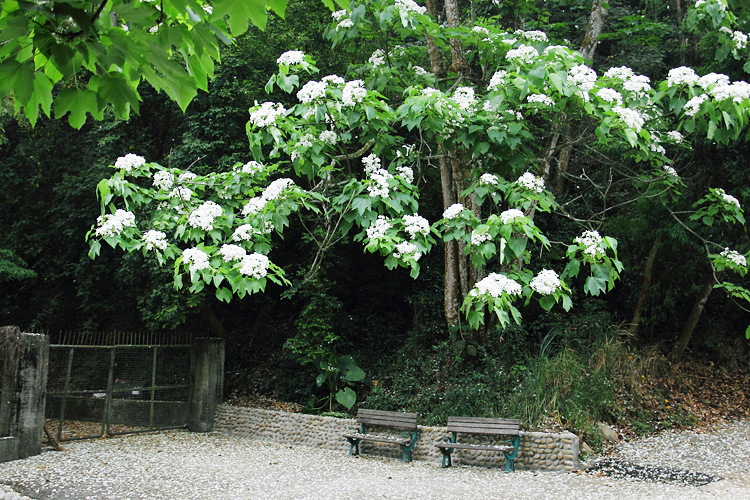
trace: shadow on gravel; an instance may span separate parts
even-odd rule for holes
[[[586,472],[593,474],[601,474],[618,479],[623,479],[630,478],[643,481],[683,484],[694,486],[703,486],[720,479],[719,477],[706,474],[663,467],[635,465],[616,459],[608,458],[599,460]]]

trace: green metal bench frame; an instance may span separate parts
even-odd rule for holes
[[[395,412],[365,409],[358,409],[357,422],[361,425],[358,432],[347,433],[343,435],[350,443],[350,455],[359,455],[359,443],[364,441],[382,442],[398,445],[402,448],[402,462],[412,462],[412,453],[418,438],[417,417],[419,416],[415,413]],[[399,437],[374,434],[368,434],[367,427],[389,427],[408,430]]]
[[[505,472],[515,471],[515,459],[518,453],[520,433],[520,421],[516,419],[481,418],[468,417],[448,417],[447,431],[451,432],[451,436],[443,438],[443,441],[436,444],[442,454],[442,467],[449,467],[453,464],[451,454],[457,449],[494,451],[503,453],[506,459]],[[500,436],[508,436],[503,445],[457,443],[458,433]]]

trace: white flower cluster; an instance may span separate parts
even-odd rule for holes
[[[734,31],[732,34],[732,39],[735,44],[735,49],[744,49],[747,45],[748,39],[748,35],[742,32]]]
[[[519,218],[524,218],[525,214],[521,210],[515,209],[510,209],[501,213],[499,217],[503,224],[507,224]]]
[[[348,10],[342,10],[336,11],[332,13],[332,16],[338,23],[335,29],[337,31],[342,28],[348,28],[353,26],[353,21],[348,17]]]
[[[667,78],[667,83],[669,87],[685,84],[686,85],[693,85],[698,82],[699,78],[695,71],[688,67],[682,66],[669,70]]]
[[[390,220],[386,217],[382,215],[378,215],[377,220],[366,229],[367,239],[372,240],[382,238],[385,236],[387,231],[392,228],[392,224]]]
[[[250,122],[257,127],[264,127],[273,125],[278,117],[286,113],[286,110],[282,104],[270,102],[264,102],[261,106],[250,114]]]
[[[146,164],[145,158],[131,153],[130,153],[118,158],[115,162],[114,166],[119,169],[129,172],[142,166]]]
[[[473,88],[469,87],[458,87],[455,91],[451,101],[455,102],[461,110],[467,110],[471,108],[477,101],[475,97],[475,93]]]
[[[426,70],[421,66],[413,66],[413,70],[417,76],[422,76],[427,74],[427,70]]]
[[[296,64],[300,64],[304,62],[305,56],[304,52],[296,50],[284,52],[277,60],[277,64],[286,66],[290,66]]]
[[[403,215],[404,229],[409,234],[412,239],[416,237],[416,235],[420,234],[424,236],[428,235],[430,231],[430,226],[428,221],[424,217],[417,215]]]
[[[166,234],[164,232],[156,230],[147,230],[143,235],[142,239],[146,246],[146,249],[149,250],[157,249],[162,251],[167,248]]]
[[[682,134],[678,131],[671,131],[667,132],[667,137],[672,141],[677,144],[679,144],[683,142],[684,138]]]
[[[738,81],[728,85],[716,85],[709,91],[716,101],[722,101],[730,99],[737,103],[739,103],[746,99],[750,98],[750,84],[743,81]]]
[[[238,227],[233,233],[232,237],[233,241],[249,241],[256,232],[254,228],[251,224],[243,224]]]
[[[242,258],[239,271],[243,275],[256,279],[260,279],[266,277],[269,264],[269,260],[267,256],[256,252],[252,254],[246,255]]]
[[[583,64],[579,64],[570,69],[567,76],[576,84],[581,91],[588,92],[593,89],[597,79],[597,76],[595,71],[589,67]]]
[[[746,267],[747,263],[745,256],[734,250],[730,250],[729,248],[725,248],[725,250],[721,252],[721,256],[732,262],[736,265]]]
[[[319,140],[324,143],[333,146],[335,146],[338,140],[338,136],[337,136],[336,132],[329,130],[323,130],[319,136]]]
[[[548,41],[548,37],[544,32],[537,30],[524,31],[519,29],[514,32],[514,35],[519,36],[533,43],[543,43]]]
[[[489,35],[489,31],[487,28],[480,26],[475,26],[472,28],[472,32],[477,33],[481,35]]]
[[[352,107],[361,102],[367,96],[367,91],[362,80],[354,80],[346,83],[342,92],[342,103],[346,106]]]
[[[189,201],[193,195],[193,191],[186,187],[182,186],[177,186],[167,195],[171,198],[176,198],[183,201]]]
[[[455,218],[461,214],[465,207],[460,203],[455,203],[444,210],[443,214],[443,218],[451,220]]]
[[[504,294],[509,295],[519,295],[523,292],[520,284],[514,280],[502,274],[496,273],[490,273],[487,277],[476,283],[475,287],[468,294],[473,297],[488,296],[497,298]]]
[[[419,5],[412,0],[395,0],[395,6],[400,10],[406,11],[411,13],[422,14],[426,14],[427,8]]]
[[[507,72],[504,70],[497,70],[492,76],[488,85],[487,90],[490,91],[496,90],[501,87],[505,85],[505,77],[507,76]]]
[[[414,244],[408,241],[404,241],[396,245],[395,250],[393,254],[394,258],[399,259],[405,262],[412,260],[416,262],[421,258],[421,254],[418,250],[418,247]]]
[[[650,144],[649,145],[649,150],[656,153],[663,155],[666,155],[666,151],[664,147],[660,144],[659,145],[658,137],[653,138],[654,142]]]
[[[373,153],[361,159],[365,169],[366,174],[369,175],[374,172],[381,168],[381,164],[380,159]]]
[[[531,94],[527,96],[527,101],[530,103],[539,103],[548,106],[554,106],[555,102],[552,98],[543,94]]]
[[[407,183],[412,184],[414,179],[414,173],[412,168],[408,166],[397,166],[396,169],[399,176]]]
[[[721,188],[716,188],[716,192],[723,200],[726,204],[735,206],[737,208],[741,208],[739,201],[733,196],[728,194]]]
[[[641,75],[633,75],[632,77],[626,80],[623,84],[623,89],[627,91],[632,92],[637,95],[635,97],[641,97],[645,93],[651,89],[650,80],[647,76]]]
[[[177,179],[179,183],[189,183],[193,181],[197,178],[196,174],[192,172],[186,171],[179,175],[178,179]]]
[[[243,216],[255,214],[264,209],[268,202],[280,198],[284,191],[295,187],[294,182],[288,178],[279,178],[281,179],[274,180],[262,193],[260,197],[251,198],[243,208],[242,212]]]
[[[491,173],[485,173],[483,174],[482,174],[479,180],[479,184],[482,185],[498,185],[498,177]]]
[[[385,64],[385,58],[386,54],[382,49],[378,49],[373,52],[368,61],[374,68],[376,68]]]
[[[378,168],[369,173],[370,178],[373,182],[368,185],[367,188],[370,196],[375,197],[388,198],[390,192],[388,182],[388,180],[394,178],[386,169]]]
[[[596,95],[601,99],[606,102],[612,103],[618,106],[622,106],[622,95],[617,91],[613,89],[609,88],[602,88],[597,91]]]
[[[708,94],[702,94],[692,98],[684,105],[683,110],[686,116],[693,116],[699,112],[702,103],[708,99]]]
[[[713,72],[707,74],[703,76],[698,79],[697,84],[701,87],[706,91],[708,91],[710,87],[716,86],[727,85],[731,82],[727,75],[714,73]]]
[[[600,246],[603,241],[603,239],[597,231],[585,231],[582,235],[575,238],[573,241],[584,247],[583,254],[596,259],[602,256],[603,253]]]
[[[297,99],[303,103],[309,103],[318,98],[325,97],[327,85],[327,82],[309,81],[297,92]]]
[[[634,109],[617,106],[612,108],[626,127],[631,129],[636,132],[640,132],[645,122],[643,117],[640,112]]]
[[[676,170],[671,166],[665,163],[662,167],[663,171],[668,175],[679,178],[679,176]]]
[[[209,257],[204,251],[194,247],[194,248],[185,249],[182,254],[183,256],[183,263],[189,264],[189,269],[191,273],[210,268]]]
[[[245,249],[237,245],[233,244],[223,244],[218,253],[222,258],[226,262],[230,262],[242,260],[246,253]]]
[[[516,182],[528,190],[540,193],[544,190],[544,182],[542,178],[536,176],[530,172],[526,172],[520,176]]]
[[[625,66],[619,67],[613,67],[609,69],[602,75],[606,78],[617,79],[617,80],[626,81],[634,76],[634,72],[630,68]]]
[[[159,170],[154,173],[153,178],[153,185],[162,190],[167,191],[171,189],[174,183],[173,173],[165,170]]]
[[[538,51],[532,46],[522,45],[519,47],[508,51],[506,55],[506,59],[513,64],[517,66],[524,64],[531,64],[539,55]]]
[[[264,167],[265,166],[261,163],[253,160],[252,159],[234,171],[239,171],[244,174],[254,175],[263,171]]]
[[[543,295],[549,295],[557,291],[561,285],[559,277],[555,271],[544,269],[534,277],[530,283],[530,287],[535,291]]]
[[[125,227],[135,227],[135,216],[132,212],[120,209],[117,209],[114,214],[107,214],[99,216],[97,219],[98,226],[95,232],[96,236],[113,237],[120,234]]]
[[[475,246],[491,240],[491,235],[487,232],[477,232],[475,229],[471,234],[471,244]]]
[[[212,201],[206,201],[192,212],[191,213],[188,218],[188,224],[195,228],[199,228],[205,231],[209,231],[212,227],[215,218],[221,216],[223,213],[223,208],[219,205]]]
[[[341,77],[337,75],[328,75],[324,77],[323,76],[322,81],[327,83],[330,85],[343,85],[345,84],[345,80]]]

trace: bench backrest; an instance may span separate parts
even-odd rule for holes
[[[417,426],[418,413],[395,412],[378,410],[364,409],[358,409],[357,421],[361,424],[392,427],[408,429],[415,429]]]
[[[514,419],[482,418],[472,417],[448,417],[447,430],[450,432],[495,435],[519,435],[520,431],[520,419]]]

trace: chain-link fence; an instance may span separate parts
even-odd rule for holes
[[[49,431],[61,441],[127,433],[185,427],[188,423],[191,388],[191,345],[127,345],[105,346],[77,345],[51,345],[50,349],[49,372],[47,391],[46,414]]]

